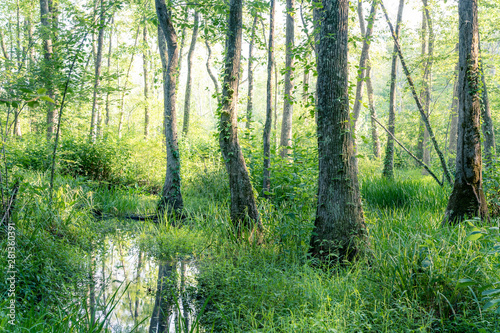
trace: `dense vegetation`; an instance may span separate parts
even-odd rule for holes
[[[470,218],[455,225],[442,225],[452,186],[446,182],[438,156],[427,141],[428,167],[438,175],[437,182],[399,146],[394,147],[394,177],[383,176],[387,135],[378,128],[382,153],[377,157],[369,105],[362,105],[355,136],[358,174],[367,235],[362,255],[351,261],[340,260],[331,252],[327,264],[309,253],[318,203],[318,149],[315,101],[316,67],[314,49],[313,2],[295,3],[293,130],[290,146],[280,146],[282,111],[288,102],[285,96],[286,55],[284,3],[277,3],[274,91],[268,155],[265,151],[267,58],[269,2],[251,1],[243,5],[243,65],[248,65],[248,43],[253,43],[254,78],[253,111],[246,115],[248,70],[240,74],[239,139],[262,227],[257,238],[233,222],[227,164],[218,141],[223,130],[217,124],[224,109],[223,88],[215,88],[206,69],[206,54],[211,46],[213,71],[223,83],[227,6],[222,2],[192,3],[174,7],[171,12],[182,49],[177,90],[178,128],[184,127],[186,104],[192,113],[177,142],[183,211],[158,211],[167,171],[164,123],[162,60],[159,53],[159,24],[153,1],[47,1],[53,16],[44,27],[37,2],[19,0],[0,3],[0,29],[2,41],[0,105],[2,219],[0,241],[0,332],[158,332],[150,327],[159,301],[168,303],[175,322],[165,330],[223,332],[500,332],[500,285],[500,174],[499,149],[483,167],[483,186],[491,219]],[[433,57],[429,120],[453,174],[455,151],[449,147],[455,73],[458,20],[456,5],[431,1],[426,7],[432,11],[434,26],[434,55],[420,53],[421,19],[408,19],[423,10],[421,1],[410,1],[400,37],[419,90],[425,91],[424,63]],[[498,35],[495,23],[500,14],[498,1],[483,1],[479,6],[482,59],[497,149],[500,145],[500,100],[497,93]],[[390,68],[393,44],[381,13],[376,15],[370,53],[377,120],[388,123]],[[402,70],[397,72],[396,138],[423,160],[418,138],[425,131]],[[352,2],[349,26],[350,69],[349,96],[353,106],[363,39]],[[102,30],[102,74],[96,74],[99,32]],[[15,247],[15,294],[11,297],[11,284],[12,247]],[[45,59],[47,34],[52,35],[53,49],[49,62]],[[185,96],[188,66],[191,70],[191,97]],[[185,266],[193,264],[194,283],[189,284]],[[265,182],[265,156],[269,156],[269,183]],[[15,246],[11,245],[9,224],[15,229]],[[11,323],[11,299],[15,304],[15,325]],[[168,276],[157,276],[164,268],[171,271]],[[394,20],[396,1],[388,12]],[[192,319],[187,329],[184,318]],[[193,39],[198,45],[189,50]]]

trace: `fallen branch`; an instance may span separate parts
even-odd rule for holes
[[[392,133],[383,125],[373,116],[372,115],[372,119],[385,130],[400,147],[405,151],[423,167],[436,181],[442,188],[443,184],[441,181],[439,181],[437,177],[423,161],[419,159],[405,147],[402,143],[398,141]]]

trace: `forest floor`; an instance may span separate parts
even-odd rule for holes
[[[398,171],[395,180],[387,180],[375,175],[361,178],[365,217],[370,237],[366,257],[357,262],[333,268],[319,268],[314,266],[307,252],[314,216],[314,195],[283,200],[259,200],[259,209],[264,227],[264,242],[260,244],[235,239],[229,216],[229,195],[223,167],[220,165],[193,172],[182,181],[187,219],[181,221],[134,221],[122,218],[130,214],[149,215],[155,208],[157,197],[138,188],[112,188],[67,177],[57,177],[52,210],[47,207],[47,175],[29,172],[22,189],[18,209],[18,257],[24,260],[18,277],[19,319],[19,331],[29,331],[37,326],[41,331],[64,332],[71,326],[78,332],[129,331],[137,324],[137,331],[147,331],[154,305],[158,263],[195,262],[194,282],[187,289],[195,314],[193,331],[225,332],[500,332],[497,312],[485,308],[498,302],[496,284],[500,279],[498,251],[498,227],[499,220],[493,219],[488,226],[477,225],[479,221],[472,220],[453,227],[442,227],[441,223],[450,188],[440,188],[430,177],[420,175],[420,170]],[[94,272],[94,280],[113,272],[113,265],[124,271],[107,283],[121,285],[104,291],[100,281],[95,288],[97,313],[94,327],[89,323],[88,282],[89,270]],[[141,311],[136,319],[120,325],[120,318],[125,318],[136,301]],[[6,311],[0,311],[0,326],[7,330]],[[134,275],[141,277],[143,284],[138,285]],[[136,267],[140,256],[143,268]],[[68,303],[67,295],[72,295],[73,303]],[[181,293],[172,293],[181,300]]]

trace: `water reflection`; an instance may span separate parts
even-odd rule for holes
[[[105,323],[104,327],[109,332],[152,332],[156,333],[165,332],[190,332],[196,315],[195,310],[196,276],[198,271],[194,261],[163,262],[159,264],[148,258],[144,254],[138,247],[133,237],[124,234],[118,235],[105,239],[89,258],[89,266],[90,282],[88,292],[90,317]],[[195,327],[196,332],[201,331]]]

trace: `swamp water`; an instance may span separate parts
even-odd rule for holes
[[[106,239],[90,260],[94,284],[88,291],[89,300],[88,305],[89,313],[94,312],[96,320],[105,322],[105,328],[112,332],[149,332],[153,333],[168,332],[198,332],[204,329],[197,327],[196,316],[195,299],[197,284],[196,277],[198,270],[193,259],[173,262],[163,262],[159,263],[146,257],[139,249],[134,238],[125,234],[118,234]]]

